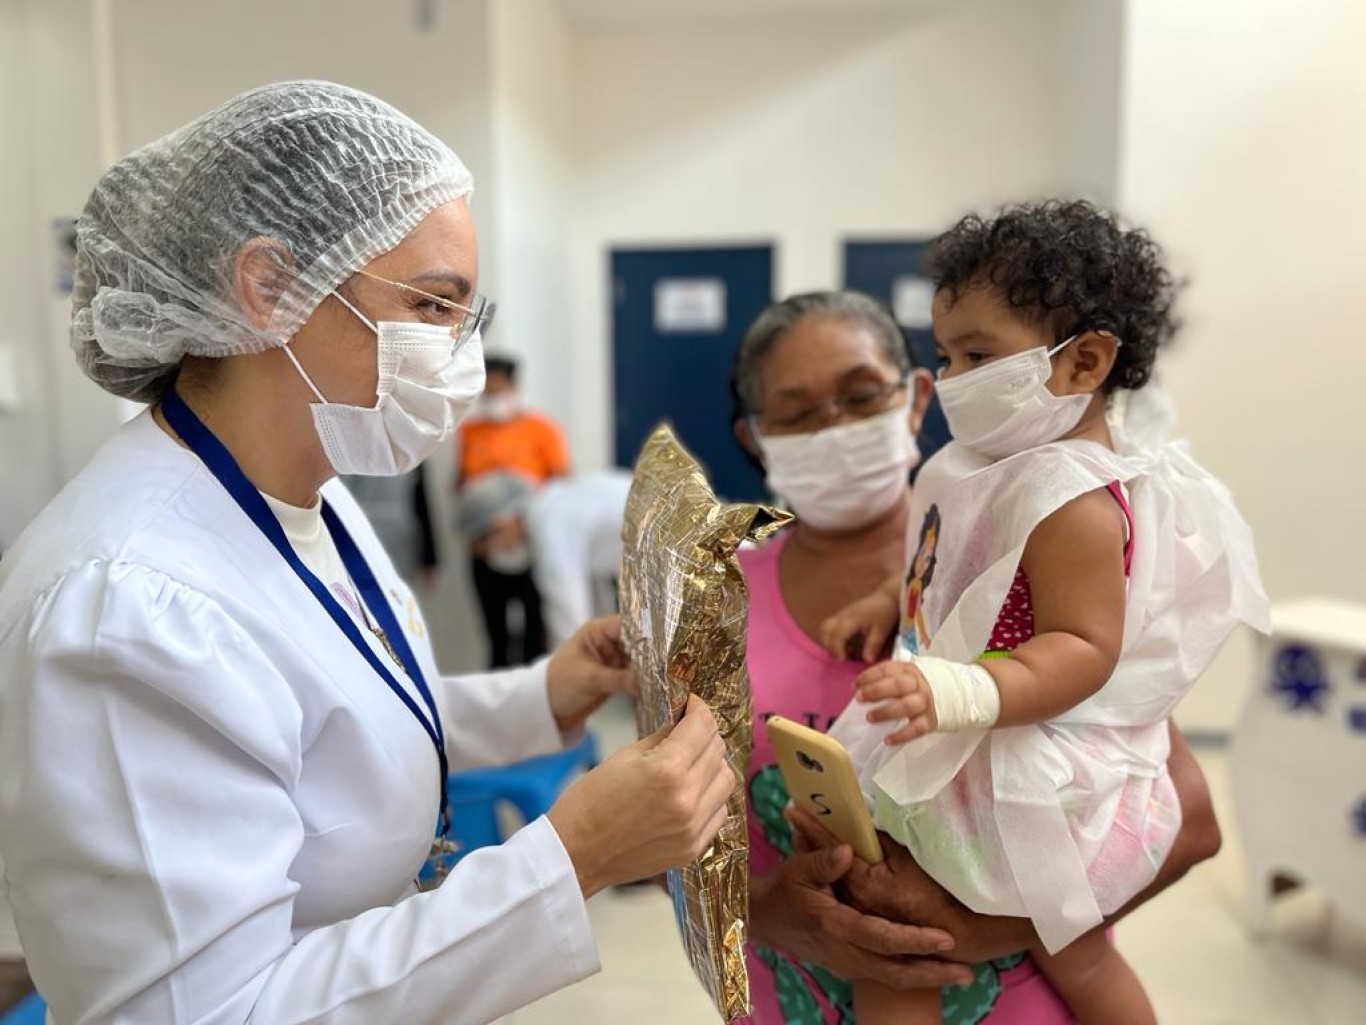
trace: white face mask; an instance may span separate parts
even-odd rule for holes
[[[319,401],[311,407],[316,430],[328,459],[338,474],[389,476],[405,473],[417,466],[451,435],[461,419],[466,415],[485,385],[482,343],[478,330],[451,357],[452,339],[450,328],[435,325],[383,321],[373,324],[340,295],[336,297],[376,333],[378,354],[377,403],[369,408],[328,402],[311,380],[287,344],[285,352]]]
[[[910,470],[919,463],[920,453],[908,425],[908,408],[905,404],[867,419],[801,435],[773,436],[754,434],[764,458],[768,487],[786,501],[800,520],[820,529],[838,531],[858,529],[890,510],[905,493]]]
[[[532,554],[530,548],[525,544],[520,544],[513,547],[494,550],[488,552],[485,559],[490,568],[504,575],[518,575],[529,570],[532,564]]]
[[[478,406],[478,414],[489,421],[501,423],[509,422],[516,417],[520,410],[518,398],[514,392],[504,392],[494,395],[484,395],[480,400]]]
[[[1092,400],[1092,395],[1057,396],[1046,385],[1053,372],[1051,357],[1076,339],[1074,335],[1050,350],[1042,346],[991,362],[954,378],[937,380],[935,388],[954,441],[988,458],[996,460],[1060,439],[1077,426]]]

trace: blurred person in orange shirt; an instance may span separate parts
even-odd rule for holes
[[[486,388],[472,416],[460,426],[457,486],[461,488],[485,474],[493,472],[514,472],[539,485],[552,478],[566,476],[571,468],[568,451],[561,428],[546,415],[522,407],[517,385],[518,364],[512,357],[504,355],[486,355]]]
[[[488,643],[491,669],[536,659],[546,652],[547,641],[540,596],[531,573],[531,554],[525,543],[512,543],[523,510],[532,493],[548,480],[568,476],[571,462],[560,426],[543,414],[523,408],[517,388],[518,362],[509,355],[485,354],[486,385],[475,412],[460,428],[457,474],[458,505],[457,528],[470,542],[472,579],[478,599]]]

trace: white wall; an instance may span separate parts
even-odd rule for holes
[[[492,192],[491,212],[498,250],[493,274],[500,310],[487,345],[522,357],[522,389],[528,400],[563,422],[572,414],[572,395],[565,385],[574,359],[570,349],[569,227],[571,206],[572,112],[569,85],[571,78],[571,28],[557,0],[493,0],[490,9]]]
[[[1153,229],[1191,281],[1185,304],[1188,325],[1166,368],[1195,455],[1230,485],[1258,537],[1264,576],[1273,599],[1321,593],[1366,603],[1366,548],[1361,539],[1366,516],[1366,434],[1364,430],[1366,237],[1366,5],[1357,0],[1206,0],[1198,4],[1161,0],[1132,0],[1127,16],[1121,201],[1124,208]],[[1239,643],[1198,687],[1185,708],[1183,722],[1219,728],[1229,726],[1252,679],[1247,645]]]
[[[369,91],[409,114],[451,145],[481,181],[489,170],[487,9],[483,0],[435,0],[431,24],[421,21],[418,4],[377,5],[366,0],[240,0],[232,4],[187,4],[171,0],[115,0],[120,144],[125,151],[155,139],[248,88],[286,79],[325,78]]]
[[[110,159],[160,136],[247,88],[282,79],[320,77],[342,81],[376,93],[417,118],[457,149],[480,182],[490,179],[488,0],[436,0],[430,24],[421,20],[415,3],[381,11],[365,0],[298,0],[289,4],[244,0],[230,6],[177,3],[173,0],[111,0],[114,131],[102,153],[97,90],[93,10],[91,0],[8,0],[0,6],[0,231],[7,243],[0,254],[0,298],[5,298],[0,344],[16,347],[25,405],[19,414],[0,413],[0,541],[10,539],[64,480],[79,468],[129,411],[83,378],[66,344],[69,301],[52,293],[52,219],[78,214],[95,180]],[[492,230],[482,232],[486,262],[497,249]],[[493,219],[476,195],[474,206],[480,225]]]
[[[611,385],[607,252],[613,244],[767,241],[776,243],[778,292],[837,284],[845,237],[931,234],[967,209],[1067,189],[1111,199],[1152,228],[1193,283],[1184,303],[1189,324],[1166,369],[1198,456],[1231,485],[1260,538],[1265,576],[1274,598],[1324,592],[1366,602],[1366,548],[1356,540],[1365,511],[1361,416],[1366,347],[1358,344],[1366,266],[1366,61],[1366,6],[1358,0],[1127,0],[967,0],[902,10],[727,20],[694,12],[629,24],[567,24],[557,0],[433,0],[429,24],[416,3],[380,6],[361,0],[243,0],[231,5],[111,0],[118,151],[146,142],[247,87],[282,78],[325,76],[371,90],[420,119],[460,151],[481,184],[473,204],[484,247],[482,287],[504,303],[492,341],[526,354],[530,398],[568,421],[581,466],[609,460]],[[16,351],[22,408],[0,414],[0,538],[8,539],[121,418],[121,410],[81,376],[66,346],[67,302],[52,295],[52,218],[77,213],[101,167],[91,0],[7,0],[0,7],[0,341]],[[1249,678],[1245,652],[1236,647],[1187,704],[1188,725],[1227,727]]]
[[[18,143],[0,146],[0,240],[0,308],[9,312],[0,323],[0,359],[8,360],[17,378],[13,383],[21,396],[16,409],[0,409],[0,546],[12,544],[22,525],[38,510],[56,482],[52,463],[52,426],[48,414],[47,359],[41,345],[44,331],[40,308],[33,297],[49,286],[39,254],[40,236],[36,220],[31,216],[31,198],[36,184],[24,141],[32,138],[28,105],[22,100],[27,91],[27,12],[24,4],[0,4],[0,138]]]
[[[1103,178],[1105,141],[1084,154],[1073,143],[1100,137],[1081,130],[1067,141],[1059,94],[1075,87],[1067,27],[1095,23],[1094,9],[1059,13],[1090,0],[970,0],[884,12],[734,20],[665,19],[626,28],[570,27],[557,0],[434,0],[430,24],[413,3],[380,10],[365,0],[244,0],[232,5],[183,4],[172,0],[107,0],[112,16],[114,151],[123,152],[152,140],[244,89],[281,78],[326,77],[367,88],[421,120],[460,151],[480,184],[473,204],[483,247],[482,287],[503,305],[491,342],[524,354],[530,399],[568,422],[579,462],[590,467],[609,457],[610,399],[605,251],[614,242],[765,240],[777,242],[779,291],[836,283],[841,241],[848,235],[928,234],[968,208]],[[26,273],[45,275],[51,260],[48,219],[77,212],[104,162],[100,153],[89,0],[16,0],[5,10],[24,40],[3,73],[24,76],[36,105],[28,110],[27,167],[11,159],[1,174],[31,179],[7,193],[3,214],[26,223],[33,245]],[[26,339],[39,337],[55,390],[53,481],[30,475],[29,496],[11,504],[16,521],[82,463],[123,412],[83,380],[65,348],[66,302],[49,300],[37,279],[25,288]],[[24,456],[0,422],[0,458]],[[26,108],[12,104],[1,116],[13,120]],[[1103,123],[1093,104],[1088,125]]]
[[[0,234],[6,243],[0,256],[0,292],[5,298],[0,344],[8,343],[16,352],[23,406],[17,414],[0,413],[0,534],[10,540],[71,472],[81,465],[123,417],[117,401],[99,392],[79,371],[67,343],[69,301],[55,290],[53,220],[78,214],[100,165],[94,109],[93,46],[89,0],[10,0],[0,18],[0,174],[7,186],[0,194]]]
[[[1118,191],[1124,16],[1126,0],[1053,0],[1051,19],[1055,49],[1045,54],[1053,77],[1056,108],[1053,124],[1055,153],[1065,161],[1069,188],[1110,207],[1116,204]]]
[[[607,251],[615,243],[771,241],[777,245],[776,289],[780,294],[839,284],[842,240],[850,236],[931,235],[968,210],[1093,183],[1098,157],[1073,162],[1063,142],[1061,91],[1077,80],[1053,70],[1065,57],[1066,1],[961,0],[940,9],[898,15],[864,14],[705,24],[689,23],[589,29],[576,35],[574,56],[575,160],[573,259],[573,443],[582,463],[609,461],[611,392]]]

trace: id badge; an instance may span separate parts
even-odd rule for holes
[[[437,837],[434,841],[426,861],[416,881],[420,891],[429,891],[439,886],[449,873],[462,849],[459,843],[443,837]]]

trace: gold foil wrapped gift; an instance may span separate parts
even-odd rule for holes
[[[668,884],[690,961],[726,1022],[750,1014],[749,988],[744,957],[748,903],[748,851],[744,780],[751,749],[751,696],[745,667],[748,594],[735,554],[742,542],[767,538],[790,520],[787,514],[758,505],[723,505],[716,500],[697,462],[683,449],[668,426],[660,426],[646,443],[637,462],[626,511],[620,593],[624,640],[641,680],[637,719],[642,737],[679,721],[691,691],[707,702],[717,720],[737,781],[724,824],[710,848],[695,862],[669,873]]]

